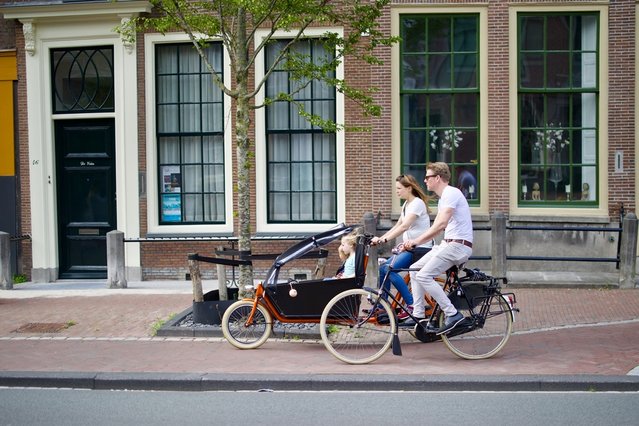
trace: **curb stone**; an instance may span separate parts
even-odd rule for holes
[[[472,391],[564,392],[568,391],[587,392],[639,392],[639,376],[607,376],[585,375],[545,376],[540,375],[500,376],[447,375],[437,376],[372,375],[289,375],[253,374],[249,375],[235,374],[159,373],[102,373],[80,372],[28,372],[10,371],[0,373],[0,386],[14,387],[70,388],[97,390],[144,390],[167,391],[289,391],[293,390],[308,391],[419,391],[447,392]]]

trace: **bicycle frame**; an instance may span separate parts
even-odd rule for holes
[[[472,322],[472,326],[468,324],[464,327],[458,327],[449,333],[450,337],[469,332],[484,325],[486,318],[508,312],[514,322],[514,312],[519,310],[513,307],[516,301],[514,293],[501,293],[500,281],[506,282],[506,278],[495,278],[486,276],[482,272],[479,278],[469,274],[472,270],[464,269],[468,273],[466,277],[459,278],[459,269],[456,265],[446,270],[446,277],[444,281],[443,290],[450,296],[456,292],[458,297],[463,297],[463,302],[468,304]],[[377,303],[382,297],[388,300],[394,310],[399,309],[407,314],[413,321],[417,322],[418,318],[414,317],[402,300],[399,294],[395,295],[382,286],[379,290],[364,287],[373,293],[378,293],[378,298],[373,304]],[[482,296],[473,296],[469,297],[462,284],[473,280],[489,280],[490,284],[486,288],[487,295]],[[491,301],[496,297],[504,299],[510,309],[499,313],[490,312]],[[441,308],[435,303],[425,324],[436,324],[441,314]],[[382,282],[388,279],[391,272],[412,271],[416,270],[407,268],[401,269],[392,269],[392,262]],[[423,331],[427,333],[433,333],[422,326]],[[396,328],[400,330],[401,324],[397,323]],[[441,282],[441,278],[436,280]]]

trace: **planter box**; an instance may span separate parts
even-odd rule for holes
[[[204,302],[193,302],[193,319],[195,323],[217,325],[221,324],[221,319],[226,309],[237,300],[238,292],[238,288],[227,288],[229,300],[221,301],[219,299],[219,291],[215,289],[204,294]]]

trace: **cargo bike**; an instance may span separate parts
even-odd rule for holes
[[[366,274],[366,267],[371,236],[358,235],[355,258],[355,276],[347,278],[319,278],[309,280],[281,279],[280,272],[293,261],[318,253],[326,255],[327,251],[322,247],[352,232],[357,226],[341,224],[322,233],[308,237],[294,245],[276,257],[264,280],[254,287],[254,297],[239,300],[227,308],[221,320],[223,334],[230,344],[241,349],[251,349],[259,347],[268,340],[276,321],[284,324],[291,323],[320,323],[322,312],[328,302],[335,296],[347,290],[363,288]]]
[[[404,311],[410,319],[416,320],[398,295],[384,289],[365,287],[366,270],[372,235],[359,235],[357,239],[355,262],[355,276],[348,278],[321,278],[309,280],[279,279],[282,267],[353,231],[354,226],[342,225],[325,232],[312,236],[294,245],[276,258],[264,281],[257,285],[252,298],[243,299],[229,306],[222,318],[222,328],[225,338],[234,346],[241,349],[255,349],[267,341],[276,320],[282,323],[317,323],[323,343],[330,353],[342,361],[353,364],[362,364],[375,361],[392,347],[393,354],[401,355],[399,333],[406,332],[424,343],[442,340],[451,351],[460,357],[468,359],[482,359],[492,356],[504,347],[510,336],[516,311],[514,293],[501,293],[501,285],[506,283],[506,278],[493,278],[476,269],[461,269],[466,275],[460,278],[460,269],[456,266],[448,270],[441,283],[453,303],[465,317],[463,323],[445,335],[437,335],[436,330],[444,321],[443,311],[430,300],[426,302],[433,304],[427,311],[430,315],[426,320],[407,329],[397,318],[397,314]],[[408,268],[394,271],[409,272]]]

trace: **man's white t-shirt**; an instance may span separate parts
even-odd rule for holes
[[[416,197],[410,202],[405,203],[400,216],[401,220],[405,220],[406,216],[412,214],[416,216],[416,218],[408,229],[402,234],[403,241],[405,241],[416,238],[425,232],[430,226],[430,220],[425,203],[421,198]],[[417,247],[433,247],[433,241],[431,240]]]
[[[438,203],[438,208],[441,209],[449,207],[453,209],[453,214],[445,229],[444,235],[444,239],[460,239],[473,242],[473,230],[472,219],[468,202],[462,193],[458,188],[449,185],[443,190],[442,195]]]

